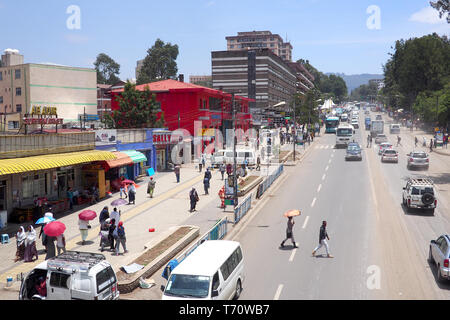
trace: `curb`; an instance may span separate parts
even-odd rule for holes
[[[239,196],[243,196],[245,195],[249,192],[255,187],[260,184],[263,179],[262,177],[258,177],[256,180],[246,187],[239,191],[237,195]]]
[[[130,293],[139,286],[139,282],[141,277],[146,278],[150,277],[162,267],[165,265],[175,256],[199,236],[200,228],[196,226],[187,226],[192,228],[191,231],[171,247],[165,251],[156,258],[149,264],[141,270],[134,274],[131,280],[126,280],[118,283],[118,288],[119,292],[125,294]],[[160,243],[159,241],[152,246],[145,249],[141,254],[141,255]],[[135,260],[136,258],[132,259]]]
[[[450,156],[450,153],[449,152],[445,152],[434,149],[433,148],[433,152],[434,152],[441,155]]]

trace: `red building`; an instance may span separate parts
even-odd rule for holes
[[[164,113],[165,125],[171,132],[180,128],[188,130],[192,136],[201,136],[203,132],[194,132],[194,121],[201,121],[202,129],[216,129],[221,130],[225,139],[225,130],[233,128],[231,108],[231,95],[222,91],[200,86],[194,84],[181,82],[174,80],[165,80],[136,86],[136,90],[143,90],[147,85],[152,92],[156,94],[156,100],[161,104],[161,111]],[[245,132],[247,129],[252,128],[252,118],[249,112],[249,103],[251,99],[242,97],[235,95],[236,117],[236,129],[241,129]],[[111,110],[119,110],[119,105],[115,98],[124,89],[112,90]],[[216,130],[202,130],[209,135]],[[160,118],[161,113],[157,114]]]

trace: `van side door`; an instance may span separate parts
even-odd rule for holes
[[[216,272],[213,277],[212,281],[211,290],[211,296],[212,300],[216,300],[220,299],[222,289],[221,284],[220,278],[219,276],[219,272]],[[212,297],[213,290],[218,292],[218,296],[214,297]]]
[[[49,280],[47,284],[47,300],[71,300],[70,283],[71,279],[71,275],[66,273],[56,272],[54,271],[50,273]]]

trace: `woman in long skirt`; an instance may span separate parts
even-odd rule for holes
[[[20,226],[19,230],[16,235],[16,241],[17,249],[16,253],[15,262],[16,262],[23,259],[24,258],[25,246],[25,240],[27,236],[23,227],[24,226]]]
[[[36,247],[36,232],[33,227],[30,224],[27,228],[28,233],[27,237],[25,241],[25,248],[24,261],[27,262],[32,262],[35,255],[37,261],[38,257],[38,253]]]

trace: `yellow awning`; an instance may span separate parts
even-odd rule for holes
[[[88,163],[96,161],[109,160],[117,159],[113,152],[106,151],[91,150],[89,151],[76,152],[57,154],[53,154],[10,159],[0,159],[0,175],[14,174],[42,170],[74,165],[84,163]]]

